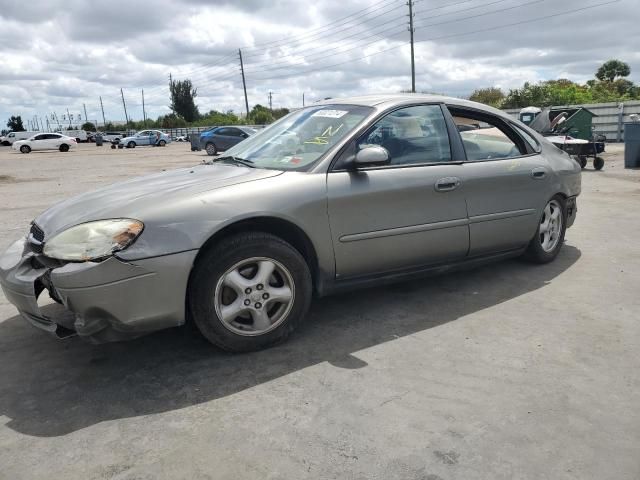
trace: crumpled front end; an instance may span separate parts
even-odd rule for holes
[[[16,242],[9,247],[0,258],[0,284],[7,298],[32,325],[61,337],[77,334],[98,343],[132,338],[154,331],[183,324],[185,320],[185,299],[189,274],[197,250],[127,262],[114,256],[102,261],[76,262],[65,262],[47,258],[42,253],[42,231],[33,225],[29,237]],[[56,309],[38,306],[38,298],[46,292],[63,307]]]

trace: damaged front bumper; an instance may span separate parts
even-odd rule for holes
[[[160,329],[181,325],[185,320],[185,299],[189,275],[197,250],[127,262],[114,256],[100,262],[67,263],[54,261],[27,249],[23,238],[10,246],[0,258],[0,284],[6,297],[32,325],[61,337],[76,333],[98,343],[132,338]],[[38,298],[46,289],[50,296],[64,306],[54,315],[38,305]]]

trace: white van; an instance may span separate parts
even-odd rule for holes
[[[75,138],[77,143],[89,141],[88,140],[88,136],[86,131],[82,130],[62,130],[56,133],[63,135],[73,138]]]
[[[12,145],[15,141],[27,139],[37,134],[43,132],[35,131],[25,131],[15,132],[11,131],[4,137],[3,144],[4,146]]]

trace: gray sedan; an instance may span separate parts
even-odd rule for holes
[[[312,297],[383,282],[397,281],[522,255],[536,263],[551,262],[561,250],[566,229],[574,222],[581,181],[579,164],[535,132],[498,110],[464,100],[432,96],[398,95],[328,100],[292,113],[205,164],[133,179],[67,200],[50,208],[34,220],[26,236],[14,243],[0,259],[0,281],[6,296],[32,325],[62,336],[77,334],[97,342],[118,340],[193,321],[204,336],[217,346],[230,351],[247,351],[267,347],[285,339],[306,316]],[[60,317],[39,309],[37,297],[45,292],[62,305]]]

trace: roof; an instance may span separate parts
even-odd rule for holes
[[[380,108],[413,103],[446,103],[452,105],[481,109],[486,111],[503,117],[508,116],[505,112],[486,105],[459,98],[438,95],[422,94],[404,93],[402,94],[382,94],[359,96],[336,98],[329,98],[315,103],[312,105],[333,105],[340,104],[359,105]]]

